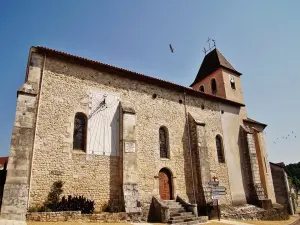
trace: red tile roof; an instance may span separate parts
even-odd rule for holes
[[[206,93],[205,93],[186,87],[167,81],[152,77],[139,73],[107,64],[74,55],[44,47],[39,46],[37,47],[32,47],[30,51],[38,52],[52,56],[57,56],[74,62],[80,64],[87,66],[92,67],[99,69],[99,68],[108,70],[120,76],[128,78],[142,81],[156,85],[162,87],[178,91],[186,92],[187,94],[199,97],[213,101],[221,102],[237,106],[245,106],[244,104],[219,97]]]
[[[252,119],[248,117],[242,121],[245,121],[251,123],[257,124],[262,126],[266,127],[267,125],[263,123],[261,123]]]
[[[4,164],[7,163],[8,163],[8,161],[9,157],[0,157],[0,168],[4,167]]]

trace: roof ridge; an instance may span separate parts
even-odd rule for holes
[[[82,64],[86,64],[91,65],[104,67],[112,70],[117,74],[127,75],[127,78],[134,78],[137,80],[142,80],[147,82],[154,83],[159,86],[162,86],[175,89],[178,90],[182,90],[192,95],[203,96],[203,98],[210,99],[214,101],[220,101],[239,106],[246,106],[242,103],[238,102],[210,94],[195,90],[191,88],[158,78],[146,75],[126,69],[97,61],[86,58],[80,56],[74,55],[64,52],[41,46],[37,46],[35,47],[31,47],[34,49],[42,52],[61,56],[66,58],[80,61]]]

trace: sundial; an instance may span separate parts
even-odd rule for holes
[[[90,99],[88,121],[87,147],[87,154],[106,155],[119,155],[119,95],[116,93],[110,93],[102,91],[95,91],[93,89],[90,93]]]

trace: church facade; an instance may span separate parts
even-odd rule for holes
[[[109,65],[43,47],[31,47],[24,85],[18,91],[17,109],[13,131],[1,215],[8,218],[22,219],[30,207],[39,206],[45,201],[53,183],[59,180],[64,182],[64,195],[82,195],[95,201],[97,212],[107,203],[123,208],[127,212],[148,211],[153,196],[164,200],[173,199],[179,196],[189,202],[198,204],[200,209],[211,201],[208,184],[213,178],[217,178],[222,186],[226,186],[226,194],[220,197],[219,204],[236,205],[249,203],[257,204],[261,201],[268,199],[275,203],[274,188],[263,131],[266,125],[251,119],[247,116],[240,79],[242,74],[235,69],[216,48],[205,56],[195,80],[189,88]]]

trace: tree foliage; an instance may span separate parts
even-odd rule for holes
[[[300,162],[293,164],[291,164],[287,165],[286,168],[289,178],[289,182],[295,187],[297,192],[300,191]]]

